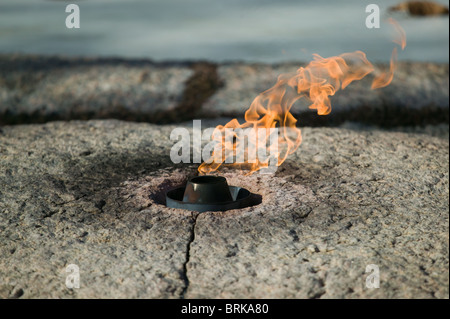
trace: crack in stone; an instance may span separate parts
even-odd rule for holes
[[[195,229],[199,213],[193,213],[192,216],[194,220],[193,223],[190,234],[190,237],[188,242],[186,246],[186,250],[185,261],[183,264],[183,271],[182,275],[185,285],[180,295],[180,299],[185,299],[185,296],[189,288],[190,283],[187,271],[187,264],[189,263],[190,259],[190,251],[192,243],[195,241]]]
[[[323,298],[321,297],[327,293],[326,284],[326,283],[323,278],[319,278],[319,284],[322,289],[323,287],[323,290],[319,291],[312,296],[311,299],[318,299]]]
[[[67,201],[60,203],[53,203],[54,205],[58,207],[60,206],[64,206],[68,204],[76,202],[88,196],[86,195],[88,194],[83,194],[83,195],[79,197],[72,200]]]

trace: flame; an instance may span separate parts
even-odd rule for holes
[[[241,125],[236,118],[224,125],[216,126],[211,138],[217,143],[210,158],[199,166],[198,170],[202,174],[212,173],[224,165],[247,170],[249,174],[273,164],[269,156],[255,157],[247,154],[251,146],[259,154],[272,154],[275,158],[275,165],[279,166],[286,160],[287,156],[295,151],[301,143],[301,130],[296,127],[296,120],[290,111],[295,102],[302,99],[308,103],[310,109],[315,109],[319,115],[328,115],[331,111],[331,103],[330,99],[339,89],[344,89],[354,81],[360,80],[370,73],[376,71],[375,67],[369,62],[364,52],[358,51],[327,58],[314,54],[314,59],[305,67],[299,68],[295,74],[281,74],[274,86],[256,97],[245,114],[245,122]],[[391,83],[397,63],[397,48],[394,47],[391,57],[389,71],[376,73],[371,88],[373,89],[385,87]],[[398,36],[393,41],[404,49],[406,45],[406,36],[404,31],[392,17],[388,22],[394,25]],[[248,131],[247,139],[236,132]],[[271,129],[278,129],[276,138]],[[237,163],[236,158],[244,158],[243,162]],[[262,139],[258,134],[262,129]]]
[[[374,89],[385,87],[390,84],[393,78],[397,63],[397,57],[398,55],[396,46],[394,47],[391,58],[389,71],[381,73],[382,74],[377,75],[373,81],[371,88]],[[397,35],[393,42],[399,45],[403,51],[406,46],[406,36],[405,32],[397,22],[393,19],[389,17],[388,22],[393,25],[396,31]]]

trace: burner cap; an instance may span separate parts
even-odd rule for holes
[[[185,187],[177,188],[166,193],[166,206],[173,208],[179,208],[197,212],[214,211],[224,211],[234,209],[243,208],[250,205],[251,193],[247,190],[243,188],[234,186],[228,186],[226,178],[219,176],[206,175],[202,176],[197,176],[190,179]]]

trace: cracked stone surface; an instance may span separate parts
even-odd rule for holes
[[[169,158],[171,127],[106,120],[102,121],[53,122],[42,125],[5,126],[0,129],[0,297],[5,298],[109,298],[363,298],[448,298],[449,188],[449,139],[422,134],[378,131],[361,131],[338,128],[303,128],[303,144],[279,169],[274,176],[257,174],[244,176],[235,171],[221,171],[231,185],[242,186],[262,196],[262,204],[238,210],[197,214],[163,206],[164,192],[172,187],[183,184],[188,177],[196,174],[196,164],[172,164]],[[71,263],[80,267],[80,288],[71,290],[65,287],[66,268]],[[380,289],[366,289],[366,267],[371,264],[378,265],[380,273]]]

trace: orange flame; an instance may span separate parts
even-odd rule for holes
[[[398,48],[394,47],[391,58],[390,63],[390,67],[388,72],[384,72],[376,76],[372,84],[371,88],[374,89],[385,87],[390,84],[393,78],[397,63],[397,49]],[[397,22],[393,19],[389,17],[388,22],[393,25],[397,33],[397,35],[393,42],[399,45],[403,51],[406,46],[406,36],[405,32]]]
[[[247,154],[243,155],[252,145],[258,152],[258,154],[274,151],[276,166],[280,165],[286,160],[287,156],[295,151],[301,143],[301,131],[296,126],[297,121],[290,112],[293,105],[298,99],[304,99],[309,105],[309,109],[315,109],[319,115],[328,115],[331,111],[331,105],[330,98],[340,89],[344,89],[352,82],[363,78],[375,70],[374,66],[368,61],[364,52],[358,51],[351,53],[345,53],[335,57],[323,58],[315,53],[313,61],[306,66],[299,68],[295,74],[281,74],[275,86],[257,96],[245,114],[245,123],[241,124],[235,118],[223,126],[217,126],[212,135],[218,146],[214,150],[210,158],[199,166],[198,170],[201,174],[210,173],[217,170],[222,164],[248,170],[248,175],[272,164],[268,156],[252,158]],[[391,83],[397,63],[397,48],[393,49],[389,71],[376,75],[372,84],[372,89],[384,87]],[[398,36],[394,41],[404,49],[406,42],[405,31],[391,18],[389,22],[397,29]],[[245,145],[246,139],[235,131],[244,130],[250,130],[250,134],[262,130],[266,132],[262,139],[258,137],[252,140],[248,137],[247,146]],[[276,141],[270,138],[272,128],[278,128]],[[236,163],[235,159],[240,156],[246,160],[242,163]],[[229,129],[233,129],[230,138]]]

